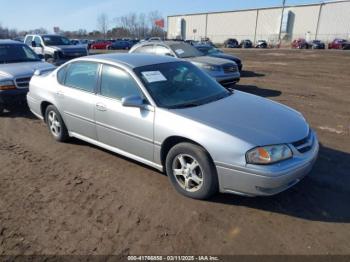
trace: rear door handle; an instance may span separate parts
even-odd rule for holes
[[[101,103],[97,103],[96,105],[96,109],[100,111],[107,111],[107,107],[103,104]]]

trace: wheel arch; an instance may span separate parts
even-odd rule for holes
[[[179,136],[172,136],[165,139],[161,146],[160,155],[160,157],[161,163],[163,167],[165,166],[166,158],[168,154],[171,149],[172,148],[178,144],[183,143],[191,143],[200,147],[204,149],[207,153],[209,157],[213,164],[214,164],[212,157],[209,152],[204,146],[197,142],[191,139],[185,137]]]
[[[46,110],[48,106],[53,105],[53,103],[47,101],[43,101],[40,105],[40,107],[41,115],[42,115],[45,122],[46,122],[46,118],[45,116]]]

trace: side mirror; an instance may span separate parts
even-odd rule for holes
[[[134,107],[144,109],[146,106],[144,99],[139,96],[135,95],[136,96],[130,96],[122,98],[122,105],[125,107]]]
[[[32,41],[31,44],[32,47],[37,47],[37,46],[35,41]]]
[[[38,57],[42,60],[45,58],[43,54],[37,54]]]

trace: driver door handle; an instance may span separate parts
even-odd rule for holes
[[[101,103],[97,103],[96,105],[96,109],[100,111],[107,111],[107,107],[103,104]]]

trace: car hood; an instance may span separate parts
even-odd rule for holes
[[[84,46],[74,45],[62,45],[60,46],[51,46],[51,48],[61,51],[63,51],[65,53],[84,53],[86,52],[86,48]]]
[[[216,54],[212,54],[209,56],[220,58],[229,60],[233,61],[237,63],[241,63],[241,60],[237,57],[232,55],[221,53],[214,53]]]
[[[36,70],[42,69],[46,69],[55,68],[54,66],[48,63],[40,61],[36,62],[28,62],[16,63],[4,64],[0,64],[0,79],[3,78],[9,79],[21,77],[28,77],[33,75]]]
[[[216,65],[217,66],[223,65],[228,63],[232,63],[232,61],[228,61],[230,60],[215,57],[207,56],[198,56],[200,57],[195,57],[187,58],[185,59],[195,63],[204,64]]]
[[[215,102],[191,108],[170,110],[176,114],[206,125],[256,146],[260,146],[277,144],[290,143],[298,141],[307,137],[309,130],[309,125],[300,113],[288,107],[273,101],[253,95],[237,91],[235,91],[233,95]]]

